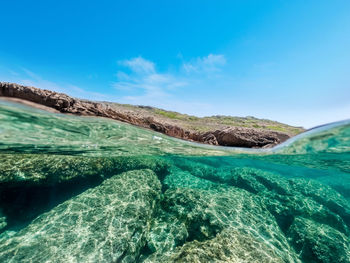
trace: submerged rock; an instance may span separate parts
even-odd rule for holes
[[[349,226],[350,208],[346,200],[332,188],[311,180],[291,179],[278,174],[255,168],[237,167],[224,161],[217,165],[219,159],[166,157],[158,158],[108,158],[72,157],[67,159],[57,156],[51,156],[44,161],[35,160],[37,167],[18,162],[18,168],[24,171],[27,179],[24,184],[9,175],[14,174],[14,167],[3,172],[10,180],[2,184],[17,183],[24,186],[26,182],[31,182],[29,189],[44,185],[54,184],[56,190],[62,180],[73,186],[76,177],[80,183],[96,176],[103,181],[99,186],[89,185],[90,189],[72,197],[38,217],[15,234],[7,227],[0,239],[0,262],[16,261],[27,262],[34,261],[85,262],[260,262],[347,262],[349,251]],[[26,160],[26,155],[19,155],[19,160]],[[39,181],[36,173],[43,174]],[[56,165],[51,160],[58,160]]]
[[[170,262],[199,263],[211,262],[220,263],[228,263],[226,262],[239,263],[269,262],[273,263],[296,262],[300,262],[296,257],[284,258],[280,258],[270,246],[259,240],[254,238],[254,236],[241,231],[237,231],[236,229],[226,229],[212,239],[203,241],[197,241],[197,240],[190,242],[170,253],[166,253],[158,257],[152,257],[144,262]]]
[[[288,236],[296,251],[304,262],[325,262],[350,263],[350,239],[342,233],[324,224],[319,224],[305,218],[297,217],[294,221],[288,232]]]
[[[349,233],[350,223],[350,206],[346,199],[339,193],[329,186],[320,183],[314,180],[304,179],[290,179],[282,176],[275,172],[274,173],[255,168],[243,167],[232,168],[232,166],[224,165],[219,168],[206,164],[200,164],[194,161],[175,159],[174,164],[183,170],[187,171],[197,177],[204,179],[213,183],[219,183],[227,186],[231,186],[245,190],[259,197],[265,203],[267,207],[276,217],[278,222],[286,225],[281,228],[289,227],[293,220],[294,216],[301,216],[315,220],[321,223],[327,222],[331,226],[347,234]]]
[[[169,188],[181,188],[202,189],[209,189],[216,188],[220,185],[217,183],[215,183],[209,180],[206,180],[202,178],[197,177],[193,175],[187,171],[182,170],[176,167],[170,167],[169,172],[165,178],[163,182],[164,188],[168,189]]]
[[[214,189],[208,190],[199,189],[179,188],[167,190],[161,203],[162,207],[161,219],[153,222],[148,243],[150,250],[155,252],[144,261],[147,262],[299,262],[298,258],[272,216],[253,195],[239,189],[218,187]]]
[[[135,262],[140,254],[140,250],[144,247],[155,207],[159,199],[161,185],[155,174],[150,170],[135,170],[114,176],[104,181],[100,186],[90,189],[75,197],[59,205],[50,211],[41,215],[14,236],[0,244],[0,262]]]
[[[153,170],[158,174],[166,172],[167,164],[159,158],[154,158],[150,156],[143,156],[97,157],[75,156],[44,154],[0,154],[0,189],[5,188],[23,186],[51,186],[63,183],[92,180],[100,178],[101,179],[107,178],[113,175],[130,170],[141,169],[149,169]]]
[[[149,156],[119,157],[98,157],[76,156],[33,154],[0,154],[0,207],[6,220],[8,228],[12,228],[18,225],[25,225],[42,213],[75,196],[90,188],[98,185],[104,180],[116,174],[132,170],[145,169],[150,169],[156,173],[159,178],[164,177],[167,172],[168,164],[159,158],[154,158]],[[5,220],[0,220],[0,225],[4,225]],[[5,229],[0,227],[0,233]]]
[[[291,179],[282,176],[275,172],[270,172],[255,168],[241,167],[234,168],[223,163],[220,167],[215,167],[209,163],[199,163],[195,158],[194,161],[177,159],[175,157],[174,162],[176,166],[182,169],[182,173],[186,172],[191,174],[199,180],[216,185],[220,185],[224,186],[228,189],[241,189],[248,192],[266,208],[274,218],[274,222],[278,224],[278,230],[284,237],[288,237],[288,243],[296,253],[300,255],[300,259],[304,262],[349,262],[350,258],[345,256],[348,252],[348,240],[350,233],[349,229],[350,225],[350,205],[344,197],[336,191],[330,187],[313,180],[299,179]],[[327,255],[331,252],[321,247],[328,243],[335,248],[332,252],[333,257]],[[320,255],[314,257],[314,261],[312,261],[308,250],[315,251]],[[259,210],[248,212],[252,215],[257,214],[262,214]],[[307,246],[304,253],[300,247],[304,244]],[[329,241],[329,236],[333,236],[335,244]],[[187,247],[194,251],[194,245],[188,245]],[[335,259],[337,255],[343,261],[339,261]],[[303,232],[303,230],[308,231],[312,229],[312,233]],[[222,262],[229,261],[228,259],[222,259]],[[322,233],[316,235],[317,230]],[[241,203],[244,203],[244,199],[241,199]],[[302,224],[303,219],[306,223]],[[248,223],[247,225],[255,225]]]

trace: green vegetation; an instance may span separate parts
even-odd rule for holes
[[[179,126],[185,129],[200,132],[212,131],[228,127],[238,127],[255,128],[283,132],[293,136],[304,131],[303,127],[295,127],[275,121],[264,119],[259,119],[251,116],[243,117],[239,117],[219,115],[206,117],[199,117],[166,110],[148,106],[135,106],[127,104],[107,103],[112,107],[122,111],[126,111],[149,116],[161,121]]]
[[[182,115],[176,112],[169,111],[159,110],[161,109],[156,109],[154,112],[157,114],[167,117],[171,119],[184,119]]]

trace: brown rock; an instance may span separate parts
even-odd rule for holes
[[[230,146],[254,148],[267,147],[271,147],[290,138],[288,134],[278,132],[259,129],[239,127],[230,127],[214,131],[204,132],[200,133],[195,131],[187,130],[175,124],[167,123],[163,120],[159,120],[152,117],[131,111],[122,111],[111,107],[107,104],[94,102],[73,98],[65,94],[52,91],[39,89],[34,87],[25,86],[12,83],[0,82],[0,96],[15,98],[32,102],[49,107],[53,108],[63,113],[69,113],[78,115],[106,117],[157,131],[173,137],[214,145]]]
[[[219,145],[229,146],[246,147],[252,148],[255,147],[272,146],[277,144],[281,142],[276,132],[263,130],[259,129],[238,127],[231,127],[224,129],[215,131],[214,134],[217,140]]]

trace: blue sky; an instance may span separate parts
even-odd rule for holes
[[[75,97],[124,103],[149,105],[199,116],[217,115],[252,116],[276,120],[294,125],[309,127],[329,122],[350,118],[350,1],[311,1],[281,1],[277,0],[255,1],[208,1],[204,0],[198,1],[125,1],[32,1],[1,1],[0,6],[2,21],[0,25],[0,80],[20,83],[67,93]]]

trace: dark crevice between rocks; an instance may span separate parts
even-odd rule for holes
[[[220,232],[220,229],[215,226],[211,225],[209,220],[205,220],[201,221],[194,221],[190,222],[188,226],[187,225],[188,236],[185,242],[190,242],[196,240],[200,242],[201,242],[212,239],[213,238]],[[206,233],[202,233],[204,228]]]
[[[276,192],[278,194],[283,195],[287,195],[287,193],[285,189],[281,187],[276,183],[261,176],[259,176],[255,175],[254,178],[260,183],[264,186],[270,191],[272,192]]]
[[[161,191],[163,195],[169,188],[169,186],[161,181]]]
[[[286,234],[288,231],[290,227],[293,223],[295,218],[295,216],[291,214],[281,215],[278,214],[273,211],[270,211],[270,213],[274,216],[279,227],[284,234]]]
[[[5,217],[6,217],[7,225],[0,233],[7,230],[19,230],[26,226],[35,218],[41,214],[50,210],[56,206],[73,197],[80,194],[90,188],[96,187],[106,179],[114,175],[131,170],[137,170],[138,166],[133,169],[118,169],[106,174],[102,176],[97,174],[86,177],[82,176],[72,179],[68,181],[49,186],[31,185],[27,184],[8,186],[10,185],[0,185],[0,207]],[[167,166],[160,166],[153,169],[161,182],[168,173],[168,169]]]
[[[221,184],[230,185],[229,181],[221,178],[220,177],[215,175],[216,174],[207,173],[209,174],[204,174],[201,176],[199,176],[195,174],[191,173],[191,171],[190,170],[186,170],[194,176],[201,179],[207,180],[214,183],[219,184]]]
[[[98,186],[104,179],[99,176],[94,177],[81,178],[58,184],[54,186],[28,186],[4,188],[0,189],[0,206],[7,219],[7,227],[3,230],[17,230],[22,228],[29,224],[31,221],[39,215],[50,210],[59,204],[79,194],[92,187]]]
[[[123,255],[120,255],[118,259],[117,258],[116,263],[121,263],[127,254],[128,250],[124,250],[122,254]]]
[[[233,186],[247,191],[253,194],[258,194],[258,191],[253,187],[245,180],[241,178],[237,178],[236,180],[231,180],[229,183],[230,186]]]
[[[166,165],[164,166],[160,166],[156,168],[154,172],[155,172],[161,184],[161,191],[163,195],[167,189],[168,190],[169,187],[164,183],[165,178],[170,174],[169,168],[170,167]]]
[[[146,259],[151,255],[154,253],[150,248],[149,249],[148,243],[147,241],[146,244],[141,248],[139,257],[136,262],[138,262],[136,263],[142,262]]]

